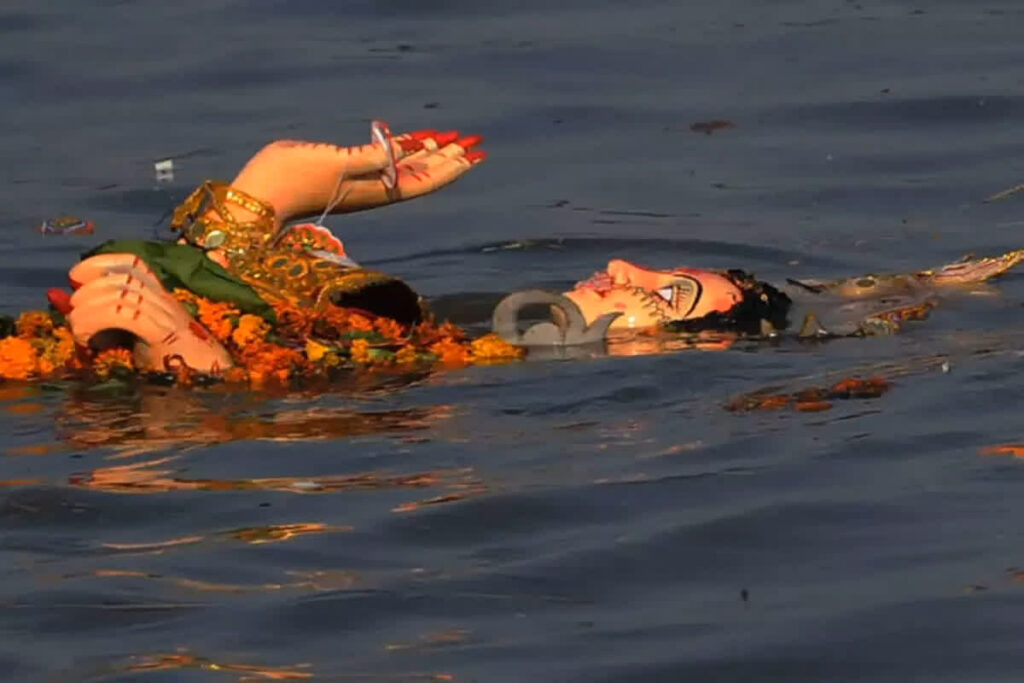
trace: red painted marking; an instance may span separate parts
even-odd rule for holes
[[[204,341],[209,339],[209,334],[204,327],[194,320],[190,322],[189,327],[190,331],[194,333],[198,337]]]
[[[137,320],[141,317],[142,311],[139,309],[137,309],[132,317],[132,321]]]
[[[161,341],[161,343],[166,345],[171,343],[177,340],[176,332],[172,331],[165,336]]]
[[[408,139],[396,140],[396,141],[403,152],[408,153],[419,151],[425,148],[425,146],[423,142],[419,140]]]

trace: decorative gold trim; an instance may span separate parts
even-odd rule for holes
[[[205,250],[217,252],[217,262],[249,284],[268,302],[285,302],[298,307],[325,308],[332,304],[334,296],[345,293],[355,293],[375,285],[397,280],[390,276],[321,257],[315,249],[295,249],[292,244],[283,245],[276,242],[276,216],[272,206],[222,182],[208,181],[199,186],[174,212],[170,228],[179,232],[188,243]],[[242,207],[255,217],[241,222],[232,212],[232,207]],[[339,251],[344,252],[340,242],[335,240]],[[326,250],[330,250],[331,244],[325,243]]]
[[[276,220],[274,208],[269,204],[223,182],[207,180],[203,183],[175,209],[170,225],[171,229],[180,232],[189,243],[204,249],[223,249],[237,254],[265,247],[274,235]],[[255,219],[240,222],[231,211],[229,204],[245,209],[254,215]]]

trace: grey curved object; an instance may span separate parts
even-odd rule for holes
[[[622,314],[617,312],[605,314],[588,327],[583,315],[574,302],[562,295],[542,290],[525,290],[508,295],[495,306],[492,318],[492,330],[505,341],[518,346],[572,346],[598,343],[603,342],[612,321]],[[553,322],[536,323],[523,332],[519,332],[519,315],[523,308],[532,305],[549,305],[553,307]]]

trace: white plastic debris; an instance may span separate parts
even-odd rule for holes
[[[159,183],[174,182],[174,164],[173,159],[165,159],[154,162],[154,168],[156,180]]]

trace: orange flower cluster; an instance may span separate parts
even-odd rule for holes
[[[460,328],[449,323],[439,325],[431,321],[408,328],[395,321],[359,310],[334,307],[319,311],[281,303],[274,305],[278,324],[272,328],[258,317],[247,315],[236,317],[232,312],[211,307],[201,299],[196,299],[197,310],[204,325],[208,322],[202,315],[204,311],[216,312],[215,325],[234,324],[226,344],[238,367],[225,374],[226,379],[262,385],[269,381],[285,382],[296,376],[307,377],[329,376],[340,369],[353,367],[377,370],[408,370],[415,367],[457,366],[480,362],[498,362],[522,359],[524,352],[492,334],[471,342]]]
[[[96,376],[102,379],[107,379],[118,369],[129,372],[134,371],[134,364],[131,350],[120,348],[112,348],[103,351],[95,356],[92,360],[92,369]]]
[[[0,341],[0,375],[6,378],[23,380],[31,378],[38,374],[38,354],[34,346],[28,341],[19,337],[8,337]]]
[[[342,370],[356,368],[374,371],[404,371],[441,366],[454,367],[478,363],[504,362],[523,358],[524,352],[491,334],[472,341],[455,325],[430,321],[411,327],[359,310],[331,307],[323,312],[281,304],[275,307],[277,325],[272,325],[258,315],[244,314],[230,304],[210,301],[183,290],[175,290],[174,297],[229,351],[236,365],[220,374],[223,381],[261,386],[268,383],[286,384],[295,378],[330,378]],[[129,349],[112,349],[96,354],[77,346],[62,319],[46,312],[35,311],[22,314],[15,325],[16,335],[0,339],[0,379],[29,380],[77,374],[105,379],[121,372],[134,370],[132,354]],[[190,383],[196,374],[180,365],[171,368],[179,383]]]
[[[15,324],[16,335],[0,339],[0,378],[23,380],[48,378],[79,367],[75,344],[68,329],[57,325],[49,313],[41,311],[30,311],[21,314]]]
[[[235,345],[241,348],[263,341],[270,330],[269,324],[258,316],[247,314],[240,317],[238,324],[231,334],[231,338]]]

